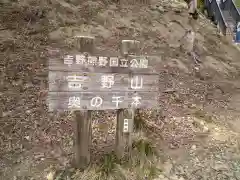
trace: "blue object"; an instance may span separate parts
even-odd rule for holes
[[[236,34],[235,43],[240,43],[240,22],[239,23],[238,21]]]

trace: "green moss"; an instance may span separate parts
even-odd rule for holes
[[[197,3],[199,9],[201,7],[204,6],[204,0],[199,0],[197,1],[198,5]]]
[[[237,8],[240,8],[240,0],[235,0],[235,5],[236,3]]]
[[[197,6],[199,10],[203,12],[204,10],[204,0],[198,0],[197,2]]]

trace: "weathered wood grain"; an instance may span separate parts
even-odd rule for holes
[[[161,61],[161,57],[159,56],[139,56],[129,55],[126,59],[120,56],[113,57],[103,56],[90,56],[85,54],[85,56],[79,56],[83,54],[77,53],[71,54],[73,55],[68,56],[69,64],[64,64],[64,58],[66,63],[67,61],[67,55],[61,55],[58,57],[52,57],[54,56],[49,57],[49,70],[56,71],[74,71],[89,72],[112,73],[133,73],[154,74],[158,74],[158,65]],[[113,64],[114,58],[118,58],[118,65],[113,66]],[[145,61],[146,59],[148,63],[147,64],[147,68],[142,62],[147,62]],[[133,67],[136,61],[137,60],[138,67]]]
[[[92,135],[92,118],[91,111],[75,111],[75,136],[76,134],[74,143],[76,159],[75,157],[75,166],[82,169],[86,168],[90,162],[90,147]]]
[[[122,40],[121,43],[121,54],[123,55],[127,55],[131,54],[138,55],[140,54],[140,41],[132,40]]]
[[[91,124],[92,120],[91,113],[91,111],[86,110],[88,111],[75,111],[76,117],[76,124],[77,128],[76,133],[76,162],[77,168],[80,168],[85,169],[88,165],[90,162],[90,144],[92,135]],[[80,52],[84,52],[93,53],[94,51],[94,42],[95,38],[90,36],[81,36],[81,35],[75,37],[75,45]]]
[[[129,154],[132,148],[132,137],[131,133],[132,129],[128,129],[131,131],[127,133],[123,131],[124,121],[124,119],[128,119],[131,121],[129,125],[132,126],[133,121],[134,117],[134,111],[131,109],[118,109],[117,114],[117,122],[116,131],[116,135],[115,144],[116,142],[115,151],[116,155],[119,160],[123,158],[126,151],[128,151]]]
[[[157,91],[158,89],[158,75],[143,75],[139,74],[135,75],[124,74],[120,74],[114,73],[116,74],[108,73],[90,73],[72,72],[68,72],[50,71],[49,74],[49,91],[73,91],[77,92],[96,91],[152,91]],[[111,81],[109,82],[104,82],[105,78],[110,78],[113,77],[114,79],[113,85],[110,85]],[[142,88],[140,89],[133,89],[131,88],[131,84],[135,87],[140,86],[141,88],[141,82],[142,84]],[[77,77],[77,79],[72,81],[68,80],[71,76],[72,78]],[[75,85],[76,88],[68,88],[71,84]],[[77,86],[80,84],[82,86]]]
[[[125,145],[126,145],[125,141],[126,141],[123,131],[124,117],[124,110],[122,109],[118,109],[117,112],[117,123],[116,130],[115,147],[115,153],[117,157],[119,160],[123,158],[125,150]]]
[[[158,100],[157,101],[158,93],[156,92],[136,92],[138,93],[130,92],[84,92],[80,93],[76,92],[48,92],[48,97],[49,111],[58,110],[106,110],[126,108],[157,108],[157,104]],[[68,107],[70,97],[79,97],[80,101],[80,107]],[[95,107],[91,106],[91,100],[95,97],[101,97],[102,101],[102,102],[101,106],[97,107]],[[134,96],[138,96],[142,98],[140,101],[141,103],[140,105],[136,106],[132,104]],[[117,99],[111,97],[119,97],[120,102],[118,107],[116,106],[116,102],[113,101]],[[99,98],[97,102],[101,102]]]
[[[80,52],[84,52],[93,53],[95,49],[95,37],[91,36],[80,35],[76,35],[74,38],[75,42],[75,46]]]
[[[117,114],[117,125],[116,127],[115,150],[116,155],[119,160],[123,158],[126,151],[127,149],[128,153],[130,151],[132,146],[132,142],[131,133],[127,133],[123,132],[124,120],[125,119],[129,119],[133,120],[134,113],[133,115],[132,113],[134,112],[130,109],[118,109]]]

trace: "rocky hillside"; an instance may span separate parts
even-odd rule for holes
[[[121,39],[136,39],[142,42],[142,53],[151,55],[156,54],[162,57],[159,62],[160,100],[159,105],[162,111],[147,110],[141,111],[141,115],[148,123],[153,124],[154,132],[148,133],[147,137],[153,141],[161,155],[161,164],[156,165],[163,171],[155,178],[172,180],[221,179],[235,180],[240,179],[239,136],[239,113],[240,109],[239,94],[240,83],[239,79],[240,71],[239,51],[224,38],[217,34],[217,30],[205,17],[201,16],[196,26],[196,43],[194,49],[199,58],[198,62],[184,52],[180,47],[184,40],[183,36],[189,27],[186,4],[179,0],[152,0],[151,3],[143,4],[139,1],[126,1],[94,0],[90,1],[76,0],[1,0],[0,5],[0,71],[1,75],[0,96],[0,179],[6,180],[10,179],[19,180],[36,179],[42,180],[49,171],[49,166],[58,169],[68,169],[71,174],[79,174],[74,170],[69,170],[71,158],[73,154],[73,122],[71,113],[48,113],[46,101],[47,83],[47,51],[49,47],[73,48],[73,37],[78,34],[91,35],[96,37],[96,46],[98,50],[107,53],[116,53]],[[93,147],[94,161],[101,154],[111,151],[114,144],[115,120],[115,113],[110,111],[106,113],[98,112],[94,115],[93,134]],[[141,175],[141,169],[124,169],[125,179],[144,179],[146,175]],[[99,128],[98,119],[104,119],[108,127],[103,132]],[[91,179],[80,173],[81,174],[70,179]],[[63,175],[62,179],[66,179],[71,175]]]

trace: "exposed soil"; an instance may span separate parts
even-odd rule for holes
[[[142,53],[152,55],[158,55],[162,57],[159,63],[159,82],[160,86],[159,99],[160,111],[150,110],[142,110],[141,114],[144,119],[155,124],[159,128],[153,133],[149,134],[149,138],[153,138],[166,161],[163,165],[164,173],[157,179],[202,180],[240,180],[240,147],[239,143],[240,127],[240,93],[240,71],[239,51],[223,37],[217,34],[217,28],[208,21],[205,17],[201,16],[196,27],[196,40],[195,51],[198,55],[201,62],[197,65],[191,57],[181,50],[182,38],[188,28],[187,6],[182,2],[171,0],[152,1],[150,5],[142,5],[138,3],[121,5],[105,0],[100,1],[62,0],[28,0],[18,1],[2,0],[0,4],[0,90],[0,179],[7,180],[45,179],[49,166],[67,167],[73,155],[73,121],[71,113],[48,113],[46,101],[46,94],[48,88],[47,51],[48,47],[72,48],[73,36],[80,33],[95,36],[98,50],[113,53],[118,52],[118,47],[120,40],[125,38],[136,39],[142,42]],[[97,158],[99,154],[112,150],[114,145],[115,121],[115,112],[95,112],[93,127],[93,159]],[[105,120],[105,125],[99,125],[100,120]]]

